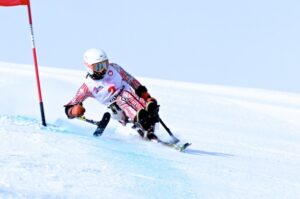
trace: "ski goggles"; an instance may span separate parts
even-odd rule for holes
[[[108,66],[109,65],[108,60],[106,60],[101,62],[93,64],[92,63],[92,67],[93,71],[100,72],[104,71],[102,70],[107,70]]]

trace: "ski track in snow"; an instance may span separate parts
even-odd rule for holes
[[[115,193],[121,192],[124,198],[137,198],[144,195],[151,195],[151,198],[159,198],[163,197],[163,193],[168,193],[168,197],[177,198],[194,198],[193,194],[189,187],[189,183],[180,183],[179,179],[185,182],[189,182],[189,178],[171,165],[173,163],[160,157],[154,157],[146,151],[139,151],[134,144],[122,143],[122,140],[98,139],[83,135],[73,134],[62,127],[49,124],[46,128],[40,125],[36,119],[20,116],[9,116],[5,115],[0,117],[0,135],[6,134],[7,140],[1,140],[8,146],[1,146],[8,151],[6,157],[1,159],[0,165],[1,169],[1,177],[3,184],[0,183],[0,194],[3,198],[14,197],[34,198],[38,197],[47,198],[63,198],[67,197],[76,198],[88,197],[93,198],[98,194],[102,196],[106,194],[109,199]],[[93,160],[88,159],[83,162],[80,160],[80,155],[87,155],[98,156]],[[64,160],[64,156],[74,156],[74,163],[69,166]],[[76,190],[79,186],[75,184],[79,182],[86,195],[82,196]],[[16,172],[17,178],[7,179],[10,175],[10,172]],[[53,189],[48,193],[43,192],[48,189],[43,186],[49,186]],[[22,146],[15,146],[13,142],[22,143]],[[22,148],[26,148],[30,153],[26,152],[22,153]],[[97,186],[101,186],[101,191],[97,191]],[[105,183],[101,179],[103,174],[105,178]],[[81,144],[87,147],[87,149],[81,148]],[[81,149],[76,149],[77,144]],[[87,150],[93,150],[92,154]],[[107,181],[107,175],[111,180]],[[115,190],[109,190],[111,186]],[[100,156],[102,161],[97,160]],[[88,195],[89,191],[93,194]],[[37,181],[33,185],[32,182]],[[38,190],[42,191],[40,194]],[[103,192],[105,189],[107,193]]]

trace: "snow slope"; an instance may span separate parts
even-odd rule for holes
[[[80,121],[66,119],[63,107],[73,96],[83,80],[85,72],[46,67],[40,67],[40,75],[46,116],[48,127],[40,126],[40,115],[33,66],[22,65],[0,62],[0,198],[129,198],[144,199],[161,198],[227,198],[300,198],[300,152],[300,94],[287,93],[255,89],[197,84],[142,78],[137,78],[146,85],[152,95],[158,99],[161,106],[161,117],[177,137],[184,141],[189,141],[194,143],[184,154],[155,143],[142,141],[130,127],[122,127],[116,121],[111,121],[103,136],[99,138],[92,137],[94,126]],[[97,120],[107,108],[101,106],[91,98],[84,104],[87,109],[86,116]],[[165,140],[169,139],[168,135],[161,126],[157,134]]]

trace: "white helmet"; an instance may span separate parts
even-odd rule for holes
[[[102,62],[108,60],[108,58],[106,54],[103,50],[94,48],[86,50],[83,56],[85,67],[86,65],[87,72],[91,75],[95,74],[91,67],[91,65],[97,63]]]

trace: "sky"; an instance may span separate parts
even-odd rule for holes
[[[149,1],[129,0],[125,1],[117,0],[105,1],[97,0],[75,1],[68,0],[60,1],[56,0],[48,1],[31,0],[33,23],[39,65],[46,66],[83,70],[82,55],[87,48],[101,48],[106,51],[111,62],[117,63],[125,68],[131,74],[138,77],[146,77],[211,84],[217,84],[244,87],[250,87],[295,92],[300,92],[300,80],[298,76],[300,69],[300,11],[300,2],[296,0],[281,1],[277,0],[247,0],[243,1],[233,0],[224,1],[220,0],[207,1],[197,0],[166,0],[162,1],[156,0]],[[0,7],[1,36],[0,41],[0,61],[27,64],[33,64],[30,35],[26,7],[22,6],[15,7]]]

